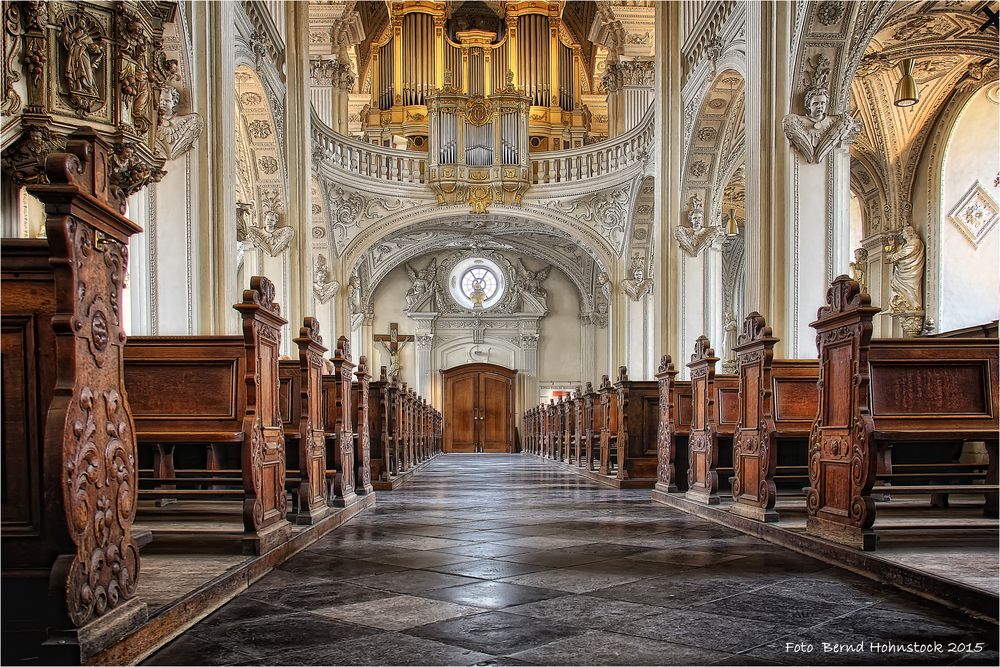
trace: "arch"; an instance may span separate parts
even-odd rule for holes
[[[429,202],[415,207],[398,210],[379,219],[377,223],[370,225],[355,238],[342,254],[343,263],[355,270],[361,264],[364,256],[377,244],[395,234],[407,231],[414,231],[429,223],[441,225],[454,222],[473,221],[475,225],[488,229],[501,225],[517,224],[534,226],[536,230],[550,233],[554,236],[573,239],[605,272],[614,265],[614,258],[618,253],[617,249],[611,247],[607,240],[579,221],[552,208],[527,204],[518,207],[493,205],[489,213],[473,216],[469,214],[467,205],[442,206]]]

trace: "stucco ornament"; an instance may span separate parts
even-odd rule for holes
[[[712,226],[706,227],[704,223],[704,201],[696,194],[689,199],[688,226],[679,225],[676,230],[677,240],[682,249],[693,257],[698,256],[702,251],[726,236],[724,230],[718,226]]]
[[[830,59],[823,55],[817,57],[810,83],[804,95],[805,115],[789,114],[784,117],[782,126],[786,136],[792,145],[809,163],[820,163],[833,149],[849,147],[858,136],[861,126],[857,120],[846,114],[829,114],[830,92],[829,86],[830,68]]]
[[[157,130],[157,136],[160,145],[167,159],[173,159],[181,155],[191,148],[203,130],[204,122],[198,113],[177,114],[176,110],[181,98],[181,92],[176,88],[166,84],[161,90],[158,108],[159,114],[159,126]]]
[[[321,303],[326,303],[338,293],[341,286],[339,282],[331,278],[326,257],[321,253],[317,258],[314,275],[313,290],[316,299]]]
[[[623,290],[632,300],[637,301],[647,294],[652,292],[653,284],[653,280],[646,276],[645,260],[639,253],[633,256],[630,267],[631,278],[620,281]]]
[[[287,248],[294,234],[294,230],[289,226],[278,227],[279,218],[278,213],[272,210],[264,211],[262,227],[252,226],[247,228],[247,238],[257,247],[266,251],[270,256],[275,257]]]

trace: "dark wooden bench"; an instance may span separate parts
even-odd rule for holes
[[[727,472],[732,470],[731,444],[737,419],[739,402],[738,397],[738,376],[716,374],[715,370],[718,360],[707,337],[701,335],[695,342],[695,350],[688,365],[691,374],[692,414],[688,446],[689,461],[687,498],[697,502],[714,505],[719,503],[719,471]]]
[[[584,455],[584,462],[580,465],[590,471],[595,471],[600,463],[595,461],[595,456],[599,454],[601,433],[603,429],[603,415],[600,404],[600,394],[594,390],[592,383],[587,382],[583,396],[584,430],[584,439],[583,443]]]
[[[357,495],[364,496],[375,492],[372,483],[370,421],[369,417],[370,401],[369,374],[367,368],[367,356],[361,355],[355,374],[356,381],[352,383],[351,392],[351,407],[354,449],[355,491]]]
[[[112,190],[104,167],[112,161],[109,145],[86,128],[69,136],[65,152],[52,153],[45,160],[45,181],[26,189],[45,205],[47,239],[25,240],[4,239],[0,247],[2,274],[0,346],[2,353],[3,456],[2,543],[5,654],[32,651],[48,637],[40,663],[58,664],[83,661],[146,622],[146,604],[135,595],[141,562],[133,528],[137,501],[136,446],[131,407],[124,383],[122,354],[125,338],[121,317],[129,237],[143,230],[124,216],[124,196]]]
[[[820,364],[819,409],[810,440],[807,530],[814,535],[867,550],[876,548],[875,521],[876,460],[880,446],[904,447],[916,443],[952,444],[970,441],[985,441],[990,461],[985,485],[951,485],[947,492],[982,493],[985,497],[984,514],[997,517],[998,349],[994,340],[967,338],[872,339],[872,317],[880,310],[870,305],[870,296],[861,292],[857,282],[840,275],[828,289],[826,302],[811,325],[816,329]],[[923,492],[941,492],[938,487],[924,487]]]
[[[385,366],[381,366],[379,378],[369,382],[369,427],[371,466],[371,478],[377,480],[387,482],[399,474],[392,446],[392,409],[391,386]]]
[[[316,318],[306,317],[297,338],[293,339],[298,353],[296,358],[279,361],[281,415],[286,442],[287,485],[293,496],[294,505],[288,517],[301,524],[313,524],[329,512],[327,500],[329,484],[326,479],[326,461],[323,416],[322,377],[324,369],[323,355],[328,349],[323,346]]]
[[[677,470],[686,471],[688,467],[688,442],[692,417],[692,382],[675,379],[678,373],[669,355],[664,355],[661,359],[656,375],[658,388],[658,403],[659,419],[657,433],[657,456],[658,460],[656,490],[669,493],[687,490],[687,476],[678,476]]]
[[[600,437],[598,475],[610,475],[614,470],[614,462],[612,458],[612,450],[617,451],[617,440],[619,432],[619,418],[617,393],[608,376],[603,376],[601,385],[598,389],[601,415],[602,415]]]
[[[344,507],[351,505],[358,501],[355,478],[353,419],[351,405],[353,372],[355,367],[350,357],[350,344],[346,337],[340,336],[332,358],[333,373],[323,376],[323,397],[325,440],[327,464],[330,468],[327,474],[333,478],[332,489],[330,495],[331,501],[335,506]]]
[[[241,313],[243,336],[131,337],[125,347],[125,384],[132,400],[138,443],[154,450],[154,478],[142,480],[147,488],[140,490],[140,498],[234,499],[243,501],[244,543],[247,552],[262,554],[287,540],[292,533],[287,514],[285,442],[279,407],[279,380],[278,365],[281,327],[286,324],[274,299],[274,286],[266,277],[254,276],[235,309]],[[205,453],[203,477],[178,476],[175,454],[178,447],[196,447]],[[232,478],[224,474],[227,462],[238,458],[227,454],[233,447],[239,451],[242,489],[186,488],[232,486]]]
[[[659,400],[658,385],[656,381],[635,381],[628,378],[626,367],[622,366],[611,397],[617,404],[614,411],[617,415],[618,434],[615,439],[615,478],[620,481],[628,480],[633,484],[646,481],[651,488],[655,482],[658,464],[656,447],[659,418]]]
[[[817,361],[808,359],[792,360],[774,358],[774,348],[778,341],[760,314],[755,312],[745,318],[742,331],[734,348],[739,372],[739,415],[733,446],[732,512],[761,521],[777,521],[779,517],[774,508],[777,496],[776,476],[781,458],[783,476],[802,475],[806,472],[808,439],[818,408],[817,384],[819,369]]]

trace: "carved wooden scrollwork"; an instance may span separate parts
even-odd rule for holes
[[[134,424],[124,385],[122,356],[125,336],[119,307],[127,264],[127,239],[140,228],[107,206],[100,178],[94,179],[94,163],[106,159],[109,146],[89,132],[72,136],[66,153],[51,153],[46,160],[44,177],[28,191],[46,205],[46,232],[55,306],[51,324],[55,339],[53,364],[57,371],[52,397],[44,423],[44,495],[48,510],[46,538],[51,540],[44,558],[52,567],[50,590],[62,590],[65,597],[48,618],[50,629],[78,628],[101,619],[112,642],[145,617],[145,605],[134,599],[140,568],[139,553],[132,534],[138,492]],[[84,659],[96,648],[81,641],[79,649]]]
[[[675,433],[674,414],[675,407],[673,399],[674,385],[677,372],[669,355],[663,355],[656,373],[659,392],[659,413],[657,439],[657,488],[666,491],[676,491],[675,453],[674,440]]]
[[[807,491],[808,529],[813,533],[859,547],[873,548],[874,502],[869,494],[875,481],[876,459],[873,444],[874,425],[869,406],[869,376],[868,353],[872,335],[872,319],[879,309],[871,306],[869,296],[862,292],[858,283],[844,274],[836,278],[827,292],[827,303],[819,309],[817,320],[810,325],[816,329],[819,354],[819,412],[810,434],[808,470],[811,484]],[[846,406],[838,410],[831,409],[832,395],[837,397],[836,404]]]
[[[692,387],[693,418],[690,431],[689,444],[689,460],[687,497],[698,502],[709,504],[718,504],[718,474],[716,469],[718,462],[718,437],[715,410],[714,384],[716,364],[718,360],[708,338],[701,335],[695,342],[695,349],[688,367],[690,371]]]

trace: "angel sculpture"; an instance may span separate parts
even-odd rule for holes
[[[427,294],[432,291],[433,284],[437,270],[437,260],[435,257],[425,269],[419,271],[414,269],[409,263],[405,263],[405,268],[408,277],[411,282],[411,287],[407,292],[405,296],[407,304],[407,308],[410,309]]]
[[[520,291],[530,294],[544,301],[547,297],[547,293],[542,285],[543,281],[547,279],[552,269],[551,264],[538,271],[530,271],[519,257],[517,263],[518,274],[516,284]]]
[[[326,257],[321,253],[317,259],[314,276],[313,289],[314,295],[320,303],[326,303],[339,291],[341,286],[339,282],[331,278]]]
[[[257,247],[266,251],[270,256],[275,257],[287,248],[295,231],[289,226],[278,227],[279,217],[276,211],[270,210],[264,212],[263,221],[263,227],[250,226],[246,229],[248,239]]]

